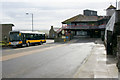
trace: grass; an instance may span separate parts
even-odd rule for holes
[[[3,41],[0,41],[0,46],[5,46],[6,44],[6,46],[10,44]]]

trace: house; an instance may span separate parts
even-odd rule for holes
[[[103,37],[105,31],[106,25],[113,13],[114,13],[116,9],[117,8],[112,5],[110,5],[106,10],[106,16],[99,16],[97,15],[97,11],[91,10],[86,9],[86,10],[83,11],[83,14],[79,14],[62,22],[61,35],[63,30],[63,32],[65,32],[64,36],[69,36],[67,35],[74,36],[84,36],[95,37],[99,37],[97,38]]]
[[[49,38],[53,39],[57,37],[57,35],[59,28],[54,28],[52,25],[51,28],[49,31]]]
[[[55,40],[58,41],[64,41],[72,39],[75,36],[82,36],[94,38],[102,38],[103,41],[104,39],[104,37],[106,25],[108,22],[110,18],[114,12],[116,8],[112,5],[110,5],[106,10],[106,16],[99,16],[97,15],[97,11],[92,10],[88,10],[88,9],[83,11],[83,14],[79,14],[66,20],[62,22],[62,26],[57,32],[57,38],[59,38]]]
[[[0,30],[3,30],[1,31],[0,32],[3,32],[1,34],[3,35],[0,35],[0,40],[3,41],[8,42],[9,40],[9,32],[12,31],[12,27],[15,25],[12,24],[0,24]]]
[[[107,17],[101,16],[97,16],[96,12],[97,13],[98,12],[91,10],[84,10],[84,14],[83,15],[81,14],[78,15],[66,20],[62,22],[62,30],[64,30],[66,32],[65,35],[67,34],[71,34],[73,36],[82,36],[97,37],[102,37],[100,36],[104,33],[106,22],[107,24]]]

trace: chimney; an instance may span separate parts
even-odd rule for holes
[[[53,26],[51,26],[51,29],[53,29]]]

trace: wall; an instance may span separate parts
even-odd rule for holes
[[[115,9],[108,9],[106,12],[107,17],[108,16],[112,16],[115,11]]]
[[[5,35],[7,39],[7,43],[9,40],[9,32],[12,31],[12,25],[2,25],[2,41],[5,41],[5,37],[4,39]]]
[[[118,36],[117,39],[117,62],[118,60],[117,65],[119,72],[120,70],[120,36]]]
[[[0,41],[2,41],[2,25],[0,23]]]
[[[84,13],[83,14],[87,16],[97,16],[97,11],[89,10],[84,10]]]
[[[120,10],[120,0],[118,3],[118,10]]]
[[[52,25],[51,28],[49,32],[49,38],[55,38],[57,34],[54,30]]]

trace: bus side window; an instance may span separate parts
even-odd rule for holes
[[[30,39],[30,35],[28,34],[26,34],[26,39],[29,40]]]
[[[38,34],[35,34],[34,37],[35,40],[38,40]]]
[[[34,37],[32,33],[30,36],[31,41],[32,40],[33,40]]]
[[[39,39],[39,34],[36,35],[37,39],[38,41]]]
[[[42,39],[42,35],[40,33],[39,35],[39,39]]]
[[[45,34],[42,34],[42,39],[45,39]]]
[[[39,34],[38,37],[38,39],[41,39],[41,34]]]

